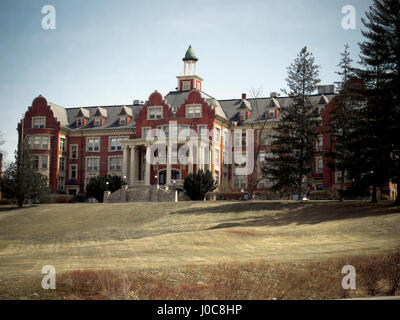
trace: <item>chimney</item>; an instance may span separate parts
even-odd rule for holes
[[[245,101],[246,97],[246,93],[242,93],[242,99],[244,99]]]

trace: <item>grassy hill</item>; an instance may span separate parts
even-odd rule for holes
[[[19,209],[4,206],[0,207],[0,279],[10,279],[22,276],[39,276],[43,265],[54,265],[58,273],[76,270],[116,269],[127,270],[154,270],[179,268],[191,265],[216,265],[220,263],[244,263],[262,261],[270,263],[312,262],[320,259],[381,252],[400,244],[400,207],[391,207],[389,203],[346,202],[312,201],[305,202],[275,201],[233,202],[220,201],[214,202],[144,203],[84,204],[59,204],[41,205]]]

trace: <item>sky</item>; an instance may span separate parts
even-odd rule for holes
[[[153,91],[157,90],[165,95],[177,87],[176,75],[183,75],[183,57],[190,43],[198,56],[197,72],[204,80],[201,90],[218,99],[240,98],[242,93],[248,93],[255,88],[261,88],[264,96],[268,96],[272,92],[286,88],[286,69],[304,45],[312,52],[320,69],[321,84],[330,84],[339,79],[335,73],[344,44],[348,43],[354,63],[358,62],[359,48],[357,43],[363,41],[361,20],[373,0],[162,0],[136,1],[132,0],[0,0],[0,131],[6,143],[0,149],[6,152],[5,161],[12,161],[17,144],[17,124],[35,97],[41,94],[51,102],[66,107],[125,104],[131,104],[134,99],[146,100]],[[46,30],[42,28],[42,20],[47,15],[42,13],[42,7],[52,5],[55,9],[55,29]],[[347,5],[355,7],[355,29],[342,29],[342,20],[347,14],[342,14],[342,8]]]

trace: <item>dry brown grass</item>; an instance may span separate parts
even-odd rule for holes
[[[253,262],[242,264],[229,264],[223,263],[211,266],[199,266],[189,265],[174,272],[159,270],[151,272],[96,270],[66,272],[58,280],[58,288],[53,298],[80,299],[148,299],[162,300],[189,299],[215,299],[219,300],[252,299],[335,299],[376,295],[386,295],[391,287],[390,277],[387,272],[387,265],[392,262],[393,255],[397,257],[399,250],[377,255],[365,255],[328,259],[310,263],[276,264]],[[344,290],[341,286],[342,276],[341,269],[345,264],[351,264],[356,268],[357,276],[357,290]]]
[[[24,293],[6,285],[10,280],[40,278],[41,267],[48,264],[55,266],[58,275],[70,272],[94,272],[97,277],[87,275],[87,281],[100,283],[102,289],[96,289],[97,298],[142,298],[183,297],[219,299],[241,297],[251,299],[286,299],[291,297],[308,298],[341,297],[347,294],[334,286],[337,270],[332,271],[327,264],[320,265],[326,276],[317,282],[304,280],[317,276],[307,265],[332,257],[363,256],[363,252],[367,250],[370,257],[400,243],[400,208],[386,203],[310,201],[306,202],[280,201],[260,201],[238,202],[219,201],[213,202],[86,204],[41,205],[18,210],[8,207],[0,206],[0,298],[9,296],[24,297]],[[398,291],[399,267],[394,256],[381,273],[387,274],[380,280],[374,279],[375,270],[366,263],[359,271],[367,275],[362,279],[364,290],[373,293]],[[84,290],[96,286],[83,285],[81,290],[74,293],[79,299],[85,296]],[[112,274],[97,274],[101,269]],[[32,292],[42,290],[35,285]],[[316,295],[308,293],[320,291],[324,293]],[[117,291],[109,295],[113,288]]]

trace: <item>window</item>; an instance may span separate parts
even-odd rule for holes
[[[323,135],[321,134],[322,135],[318,135],[316,143],[316,148],[317,152],[321,152],[323,149]]]
[[[121,125],[126,125],[127,121],[126,123],[126,117],[120,117],[119,122],[120,125],[123,126]]]
[[[100,138],[88,138],[87,143],[88,144],[87,148],[88,152],[98,152],[100,149]]]
[[[60,157],[59,160],[59,171],[65,171],[65,157]]]
[[[32,148],[36,149],[40,149],[40,136],[35,136],[34,139],[34,147]]]
[[[65,152],[66,150],[66,138],[64,137],[60,137],[59,144],[59,151],[61,151]]]
[[[208,137],[208,133],[207,126],[205,125],[199,125],[198,128],[198,136],[199,136],[203,139],[207,139]]]
[[[179,137],[182,138],[189,137],[190,135],[190,127],[187,125],[181,125],[183,126],[179,126]]]
[[[46,120],[46,118],[44,117],[33,117],[32,120],[32,127],[35,128],[45,128]]]
[[[202,105],[200,104],[198,105],[187,105],[186,108],[186,117],[189,118],[201,118],[202,116]]]
[[[99,118],[95,118],[94,121],[94,126],[100,126],[101,122],[101,119]]]
[[[49,149],[49,137],[47,136],[42,136],[42,149]]]
[[[317,170],[316,170],[317,172],[315,173],[322,174],[323,172],[323,159],[322,157],[318,157],[316,160],[317,164]]]
[[[48,156],[46,155],[41,155],[41,169],[47,169],[48,167]]]
[[[142,138],[147,138],[147,136],[149,132],[151,129],[149,128],[144,128],[142,129],[143,135],[142,133]]]
[[[70,158],[73,159],[77,159],[78,157],[78,145],[71,145],[70,147],[71,149]]]
[[[58,190],[60,191],[64,191],[65,189],[65,178],[61,176],[59,176],[58,179]]]
[[[98,171],[99,169],[99,159],[97,158],[87,158],[87,170],[90,171]]]
[[[160,105],[160,107],[149,107],[148,110],[148,119],[151,120],[162,119],[163,113],[163,109]]]
[[[221,132],[220,128],[216,127],[215,126],[214,137],[215,141],[218,143],[220,143],[221,133]]]
[[[111,157],[110,159],[110,163],[109,170],[112,171],[120,171],[122,168],[122,157]]]
[[[38,169],[39,167],[39,155],[33,155],[33,167],[34,169]]]
[[[228,140],[228,131],[226,130],[223,131],[222,143],[224,147],[225,147]]]
[[[218,166],[220,165],[220,153],[219,149],[215,149],[214,152],[215,165]]]
[[[110,141],[110,151],[121,151],[122,149],[122,140],[127,139],[125,138],[120,137],[118,138],[111,138]]]
[[[71,165],[70,168],[70,179],[72,180],[76,180],[77,178],[77,165]]]
[[[77,127],[81,127],[83,125],[83,121],[82,118],[78,118],[76,121],[76,125]]]
[[[323,190],[323,184],[316,184],[315,186],[315,190],[318,191]]]
[[[218,185],[219,185],[220,181],[219,180],[219,171],[215,170],[215,184]]]
[[[189,81],[183,81],[182,84],[182,90],[185,91],[189,91],[190,89],[191,82]]]
[[[269,110],[268,113],[268,118],[271,119],[275,118],[276,112],[275,114],[275,110]]]

